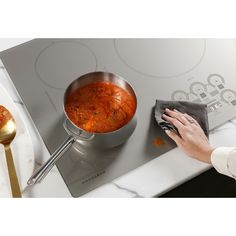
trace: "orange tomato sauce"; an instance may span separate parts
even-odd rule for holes
[[[156,137],[158,138],[155,138],[153,142],[155,147],[161,147],[165,145],[164,139],[163,141],[160,137]]]
[[[8,110],[4,107],[0,105],[0,130],[12,117],[12,116]]]
[[[120,128],[129,122],[133,116],[135,112],[136,108],[136,101],[131,94],[120,87],[110,82],[94,82],[96,83],[89,84],[79,88],[73,92],[69,95],[66,101],[65,108],[66,113],[70,120],[77,126],[88,132],[102,133],[111,132],[116,130]]]

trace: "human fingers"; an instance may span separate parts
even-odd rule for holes
[[[184,132],[185,127],[178,119],[168,116],[165,114],[163,114],[162,117],[167,121],[172,124],[178,129],[179,133]]]
[[[175,132],[169,130],[165,130],[166,134],[179,146],[181,146],[182,140]]]
[[[176,110],[173,110],[173,111],[167,108],[166,107],[165,112],[166,114],[173,118],[175,118],[179,120],[183,125],[188,125],[189,123],[189,122],[185,116],[184,115],[184,114]]]

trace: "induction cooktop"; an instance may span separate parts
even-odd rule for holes
[[[57,166],[72,196],[77,197],[126,173],[157,157],[175,147],[175,145],[155,123],[153,113],[153,109],[156,99],[193,101],[194,102],[207,104],[210,130],[236,116],[236,45],[235,40],[229,39],[36,39],[0,53],[0,57],[6,70],[18,91],[49,151],[51,153],[66,139],[67,135],[62,125],[63,119],[63,96],[65,89],[71,81],[86,73],[94,71],[105,71],[114,73],[121,76],[131,83],[135,90],[138,98],[137,125],[134,133],[126,143],[113,149],[91,149],[78,142],[59,160]],[[162,140],[161,145],[155,140]]]

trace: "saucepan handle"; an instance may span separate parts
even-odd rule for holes
[[[28,185],[32,185],[41,182],[53,167],[58,160],[72,145],[75,141],[75,137],[71,136],[69,136],[59,147],[52,155],[49,160],[38,169],[30,178],[27,183]]]
[[[79,130],[76,126],[76,130],[77,129],[75,133],[72,129],[68,128],[69,126],[70,128],[71,122],[67,119],[65,119],[63,124],[64,128],[69,135],[73,135],[78,140],[86,141],[90,141],[94,139],[95,135],[94,133],[91,133],[89,137],[85,137],[81,136],[82,132],[83,131]]]

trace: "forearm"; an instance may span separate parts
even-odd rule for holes
[[[214,150],[211,155],[211,162],[214,168],[220,173],[236,179],[236,148],[234,147],[219,147]]]

